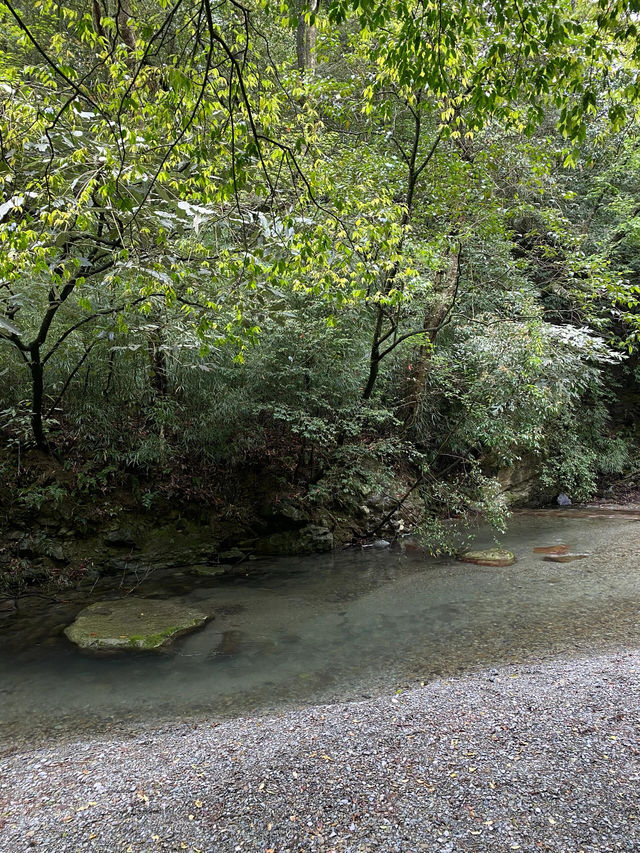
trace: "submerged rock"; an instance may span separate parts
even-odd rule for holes
[[[171,600],[126,598],[94,603],[80,612],[73,623],[64,630],[65,636],[81,648],[92,651],[149,650],[160,648],[176,637],[190,632],[204,625],[209,618],[206,614]]]
[[[237,629],[230,629],[223,632],[220,643],[215,651],[214,656],[223,656],[227,657],[237,655],[243,643],[246,639],[245,633]]]
[[[479,565],[500,567],[512,565],[515,561],[515,556],[512,552],[505,549],[494,548],[490,549],[468,551],[460,555],[458,559],[463,562]]]

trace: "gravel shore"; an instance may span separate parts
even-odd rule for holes
[[[4,853],[93,851],[97,853],[148,853],[185,850],[204,853],[312,851],[341,853],[438,851],[444,853],[515,850],[597,853],[640,850],[640,651],[622,650],[597,657],[514,666],[431,683],[421,689],[360,703],[316,707],[272,717],[177,724],[131,735],[103,736],[16,752],[0,762],[0,850]]]

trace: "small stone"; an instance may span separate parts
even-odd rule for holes
[[[560,493],[557,497],[556,501],[559,506],[571,506],[572,502],[570,498],[564,493]]]

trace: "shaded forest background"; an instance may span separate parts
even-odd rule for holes
[[[635,3],[380,2],[270,3],[144,0],[17,1],[0,3],[0,411],[3,519],[6,523],[74,502],[115,501],[157,515],[176,505],[207,506],[222,517],[241,518],[286,501],[289,518],[311,519],[339,531],[341,540],[384,534],[393,512],[411,504],[409,519],[394,518],[395,531],[418,524],[434,549],[446,546],[446,519],[478,513],[500,526],[513,502],[546,503],[562,492],[581,502],[615,482],[631,489],[640,475],[637,462],[640,176],[636,103],[640,92]],[[382,497],[374,525],[367,498]]]

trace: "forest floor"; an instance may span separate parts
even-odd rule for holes
[[[145,853],[188,850],[197,853],[316,851],[324,853],[379,851],[462,853],[511,850],[597,853],[638,850],[640,841],[640,650],[620,649],[603,655],[501,668],[432,683],[423,688],[364,702],[315,707],[266,718],[178,723],[135,734],[103,736],[18,751],[0,762],[0,829],[4,849],[12,853],[92,851],[96,853]]]

